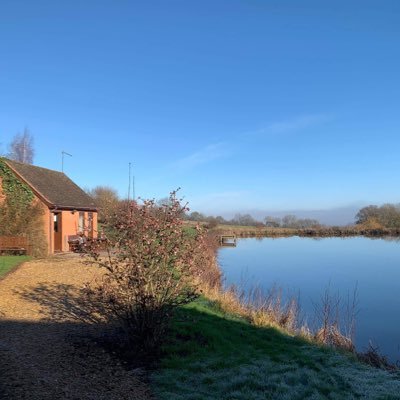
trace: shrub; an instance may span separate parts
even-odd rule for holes
[[[127,342],[138,351],[147,354],[157,351],[167,331],[174,309],[195,299],[198,294],[198,281],[206,275],[207,267],[213,260],[209,252],[205,251],[205,238],[201,228],[197,226],[195,235],[189,235],[182,225],[181,216],[186,209],[176,197],[176,192],[172,192],[168,203],[159,206],[153,200],[145,201],[140,206],[135,202],[122,204],[118,212],[108,218],[107,224],[112,235],[107,238],[106,257],[94,244],[89,250],[93,262],[104,269],[105,273],[100,283],[87,289],[90,302],[102,305],[98,308],[104,321],[116,321],[122,326]]]

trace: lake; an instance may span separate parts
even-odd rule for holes
[[[267,289],[275,284],[288,293],[300,293],[300,302],[303,313],[311,320],[317,303],[329,285],[332,294],[338,293],[342,299],[347,299],[348,294],[352,295],[357,285],[358,313],[356,319],[356,330],[355,343],[358,350],[365,350],[370,340],[379,347],[380,352],[393,361],[400,359],[400,241],[396,239],[371,239],[363,237],[343,238],[325,238],[319,239],[292,237],[286,238],[239,239],[236,247],[224,247],[219,250],[218,257],[220,266],[224,273],[226,285],[245,283],[245,288],[255,284]]]

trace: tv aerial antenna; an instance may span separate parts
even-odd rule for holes
[[[62,172],[64,172],[64,156],[67,155],[71,157],[72,157],[72,155],[64,151],[62,151]]]
[[[132,200],[136,201],[135,200],[135,177],[131,172],[132,168],[132,164],[133,163],[129,162],[129,175],[128,192],[128,201],[130,200],[131,188],[131,184],[132,186]]]

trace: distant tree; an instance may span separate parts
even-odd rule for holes
[[[273,217],[271,216],[266,216],[264,220],[265,226],[270,227],[280,227],[281,223],[281,222],[280,218]]]
[[[25,128],[23,134],[19,133],[15,135],[12,141],[9,146],[9,150],[8,157],[13,160],[27,164],[32,164],[34,156],[33,137],[27,128]]]
[[[250,214],[243,214],[237,213],[231,221],[233,224],[245,226],[254,226],[258,223],[257,222]]]
[[[165,206],[171,205],[170,204],[170,198],[168,197],[163,197],[165,198],[161,198],[156,201],[156,205],[160,207]]]
[[[298,223],[297,217],[294,215],[287,215],[282,218],[282,227],[287,228],[298,228],[297,221]]]
[[[375,205],[370,205],[359,210],[355,217],[356,221],[356,224],[360,224],[377,227],[396,228],[400,228],[400,206],[392,204],[385,204],[379,207]]]
[[[321,226],[320,222],[318,220],[314,219],[304,218],[305,219],[299,218],[298,218],[294,215],[287,215],[282,218],[282,227],[287,228],[298,229],[313,228]]]
[[[88,191],[88,193],[95,201],[96,205],[99,209],[99,216],[98,214],[99,223],[105,221],[107,217],[110,213],[115,212],[118,206],[120,200],[118,194],[116,190],[109,186],[96,186],[96,187]]]
[[[315,219],[306,218],[304,219],[298,219],[297,223],[298,227],[303,229],[306,228],[313,228],[321,226],[320,222],[319,221]]]
[[[192,221],[204,221],[206,219],[205,215],[196,211],[190,213],[188,219]]]
[[[379,210],[378,206],[374,205],[370,205],[368,206],[363,208],[358,211],[355,218],[356,220],[356,224],[362,224],[373,218],[378,219],[379,215]]]
[[[221,216],[213,217],[215,216],[208,216],[201,213],[197,211],[194,211],[189,214],[188,214],[186,219],[191,220],[189,221],[203,222],[207,222],[208,225],[211,226],[215,227],[216,225],[223,224],[227,224],[230,222],[226,220]]]
[[[228,220],[227,222],[222,216],[219,216],[215,217],[215,218],[219,225],[220,224],[227,224]]]
[[[385,204],[380,207],[379,212],[379,222],[384,226],[390,228],[396,228],[400,226],[400,211],[399,207],[392,204]]]

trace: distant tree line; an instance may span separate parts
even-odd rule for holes
[[[231,219],[226,219],[221,216],[213,217],[215,216],[207,216],[199,212],[195,211],[185,216],[185,219],[198,222],[206,222],[210,226],[215,226],[219,224],[232,225],[262,227],[274,227],[302,229],[313,227],[319,227],[321,226],[320,222],[315,219],[303,218],[299,218],[294,215],[287,215],[282,218],[280,218],[269,216],[265,217],[263,221],[257,220],[249,214],[237,214]]]
[[[364,225],[368,226],[372,228],[400,228],[400,204],[385,204],[381,206],[374,205],[370,205],[359,210],[359,211],[356,215],[356,224],[360,225]]]
[[[279,218],[268,216],[264,219],[265,225],[268,227],[276,227],[289,228],[302,229],[320,227],[321,223],[316,219],[304,218],[299,218],[294,215],[287,215],[282,218]]]
[[[207,223],[209,227],[214,227],[220,224],[227,225],[255,226],[263,226],[263,223],[254,219],[250,214],[237,214],[231,219],[226,219],[221,216],[208,216],[199,212],[195,211],[194,212],[186,214],[185,217],[186,220],[198,222],[203,222]]]
[[[200,222],[206,222],[209,226],[214,227],[220,224],[246,226],[278,228],[306,229],[311,228],[318,228],[323,226],[318,220],[307,218],[298,218],[297,216],[289,214],[281,218],[271,216],[267,216],[261,221],[255,219],[249,214],[237,214],[231,219],[226,219],[221,216],[207,216],[199,212],[195,211],[184,216],[188,220]],[[400,204],[385,204],[381,206],[370,205],[359,210],[355,217],[356,225],[362,225],[367,228],[379,229],[380,228],[395,228],[400,229]]]

